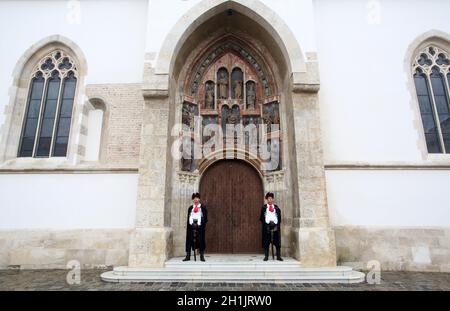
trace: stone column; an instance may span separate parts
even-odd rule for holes
[[[324,165],[320,123],[320,117],[318,93],[319,89],[318,69],[316,63],[308,63],[308,73],[301,77],[294,77],[292,97],[293,113],[295,128],[295,141],[297,172],[298,196],[299,208],[294,213],[293,225],[294,243],[294,256],[300,260],[303,266],[316,267],[331,267],[336,266],[336,250],[334,232],[330,226],[327,203]],[[295,83],[295,78],[299,78],[300,83]]]
[[[166,207],[167,156],[170,156],[169,135],[169,101],[167,89],[154,89],[149,85],[144,85],[144,95],[145,101],[143,113],[143,123],[141,137],[138,192],[136,211],[136,228],[131,238],[129,257],[129,267],[147,268],[162,267],[171,255],[172,243],[172,230],[170,226],[170,214]]]

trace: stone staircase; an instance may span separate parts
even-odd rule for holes
[[[282,262],[269,260],[265,263],[260,255],[206,255],[206,262],[194,262],[192,256],[190,262],[183,262],[181,257],[173,258],[166,262],[164,268],[140,268],[118,267],[101,275],[102,280],[108,282],[197,282],[220,283],[359,283],[364,281],[365,275],[349,267],[311,268],[301,266],[300,262],[292,258],[287,258]]]

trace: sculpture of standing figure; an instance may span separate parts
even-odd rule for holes
[[[212,83],[207,83],[206,86],[206,99],[205,108],[208,109],[214,109],[214,84]]]
[[[228,79],[226,71],[222,70],[219,75],[220,75],[218,80],[219,92],[219,98],[222,99],[226,99],[228,98],[227,94],[228,84]]]
[[[188,126],[190,130],[194,129],[194,119],[195,115],[194,108],[188,105],[183,105],[182,112],[182,121],[184,125]]]
[[[248,109],[253,110],[255,109],[256,96],[255,85],[253,82],[251,82],[246,85],[248,85],[247,90],[247,105]]]
[[[235,89],[234,96],[235,94],[234,98],[237,99],[242,99],[242,90],[243,82],[239,80],[236,80],[234,83]]]

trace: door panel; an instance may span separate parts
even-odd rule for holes
[[[200,192],[202,195],[202,201],[208,206],[208,226],[206,232],[207,253],[259,253],[261,250],[259,214],[261,206],[263,203],[263,190],[261,180],[256,170],[248,164],[242,161],[236,160],[227,160],[216,163],[205,172],[200,185]]]

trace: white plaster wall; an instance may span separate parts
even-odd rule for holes
[[[331,221],[333,225],[338,226],[350,225],[357,226],[397,226],[412,227],[416,226],[433,227],[450,227],[450,204],[448,198],[448,189],[450,178],[450,171],[427,170],[377,171],[366,170],[342,171],[326,171],[328,203]]]
[[[12,72],[18,60],[29,47],[42,39],[51,35],[58,34],[64,36],[73,41],[80,47],[86,58],[88,66],[87,84],[96,83],[140,83],[142,80],[147,19],[147,0],[135,0],[131,1],[121,0],[110,1],[102,0],[89,1],[81,0],[78,11],[75,1],[62,0],[58,1],[49,0],[33,1],[21,0],[23,1],[0,1],[0,124],[4,122],[3,110],[9,99],[8,92],[12,82]]]
[[[135,228],[135,212],[138,174],[0,174],[0,229],[58,229]]]
[[[407,75],[404,68],[405,54],[410,43],[422,33],[436,29],[450,34],[450,0],[383,0],[375,1],[347,0],[261,0],[280,16],[294,33],[303,51],[318,51],[321,80],[320,103],[326,163],[357,162],[423,161],[417,143],[419,136],[413,125],[415,115],[410,105],[410,93],[407,87]],[[202,0],[189,0],[81,1],[80,23],[71,23],[69,1],[0,1],[0,123],[4,122],[3,108],[8,102],[12,71],[18,59],[32,44],[49,35],[60,34],[77,43],[86,56],[88,67],[87,83],[141,83],[144,52],[158,52],[169,31],[184,14]],[[23,174],[13,175],[0,175],[0,228],[133,228],[137,185],[137,174]],[[327,171],[328,198],[333,225],[450,226],[450,210],[445,195],[450,178],[450,171]],[[367,6],[371,3],[380,3],[380,23],[376,22],[376,6]],[[369,17],[375,18],[375,23],[369,22]]]
[[[321,81],[320,99],[325,158],[326,162],[352,162],[361,161],[375,163],[386,161],[423,161],[418,144],[419,135],[412,122],[416,117],[410,105],[411,94],[407,87],[407,76],[404,65],[405,58],[408,47],[418,36],[432,29],[436,29],[450,34],[450,20],[447,15],[450,10],[450,0],[386,0],[372,1],[350,0],[313,0]],[[377,10],[379,14],[379,23],[377,23]]]

